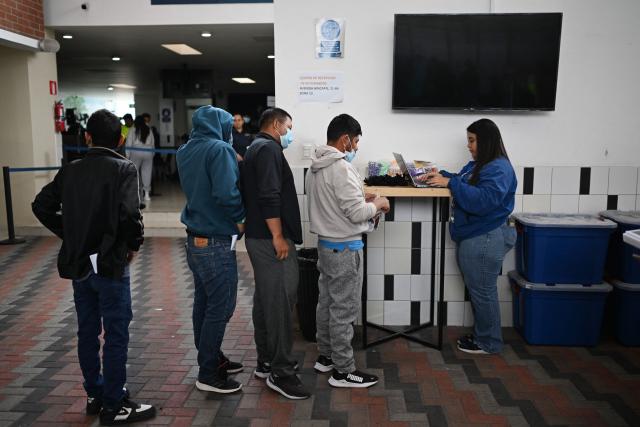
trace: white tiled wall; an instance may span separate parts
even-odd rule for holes
[[[420,323],[429,320],[431,292],[432,200],[422,199],[395,198],[393,221],[381,221],[378,230],[367,235],[367,316],[370,322],[386,325],[408,325],[411,320],[411,303],[420,303]],[[589,194],[580,194],[582,167],[534,167],[533,190],[531,194],[524,194],[524,167],[515,167],[518,182],[514,212],[597,213],[607,208],[608,196],[617,196],[617,208],[621,210],[640,209],[640,173],[638,167],[590,167]],[[444,299],[447,303],[447,324],[472,326],[473,314],[470,302],[465,300],[465,288],[455,257],[455,245],[446,232],[445,289]],[[503,326],[512,326],[512,297],[510,285],[506,273],[515,268],[515,250],[506,255],[497,284],[501,316]],[[303,168],[293,169],[302,212],[305,246],[315,247],[318,239],[308,231],[308,217],[306,213],[306,198],[302,184],[304,173]],[[421,223],[420,242],[420,274],[412,274],[412,247],[413,223]],[[385,275],[393,277],[393,300],[385,301]],[[440,245],[440,228],[438,223],[436,238],[436,248]],[[436,300],[439,286],[439,276],[436,276]],[[436,272],[439,268],[439,262],[436,258]]]

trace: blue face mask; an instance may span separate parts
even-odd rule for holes
[[[283,149],[286,149],[293,141],[293,134],[291,130],[292,129],[287,129],[287,131],[285,135],[281,135],[280,138],[281,145]]]
[[[344,158],[347,162],[351,163],[354,159],[356,155],[356,151],[353,150],[352,144],[350,139],[348,136],[351,149],[352,150],[346,151],[345,150],[345,154]]]

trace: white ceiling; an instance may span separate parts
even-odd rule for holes
[[[273,35],[273,24],[227,24],[221,25],[110,27],[76,27],[56,28],[56,39],[62,44],[57,56],[59,79],[61,88],[103,89],[111,83],[123,83],[137,86],[139,92],[158,89],[160,83],[160,72],[164,69],[210,69],[214,71],[216,88],[232,91],[237,87],[238,91],[273,92],[274,84],[274,61],[266,57],[274,52]],[[184,43],[204,53],[197,56],[181,56],[160,46],[168,43]],[[231,77],[249,77],[258,82],[249,88],[231,81]],[[209,31],[214,35],[209,38],[200,37],[203,31]],[[69,40],[61,38],[63,34],[73,34],[73,39]],[[121,57],[121,61],[115,62],[111,60],[112,55]]]

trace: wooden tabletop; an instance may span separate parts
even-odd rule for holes
[[[449,188],[417,188],[410,186],[364,186],[365,193],[373,193],[380,196],[393,197],[427,197],[431,198],[436,197],[452,197]]]

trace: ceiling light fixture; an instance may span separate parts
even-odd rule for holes
[[[202,52],[199,51],[185,44],[162,44],[161,46],[171,51],[180,55],[202,55]]]
[[[270,59],[274,59],[275,57],[275,55],[271,54],[272,55],[268,55],[267,58]]]
[[[121,89],[136,89],[136,86],[131,85],[127,84],[119,83],[112,83],[110,86]]]
[[[205,38],[209,38],[212,37],[212,33],[206,31],[201,33],[201,36]]]
[[[107,89],[109,91],[113,91],[114,89],[114,87],[110,86],[108,86]]]
[[[116,62],[120,61],[122,59],[118,56],[113,56],[111,59]]]
[[[244,84],[252,84],[256,83],[253,79],[246,77],[235,77],[231,79],[237,83]]]
[[[64,39],[73,39],[73,35],[69,34],[65,34],[61,37]]]

